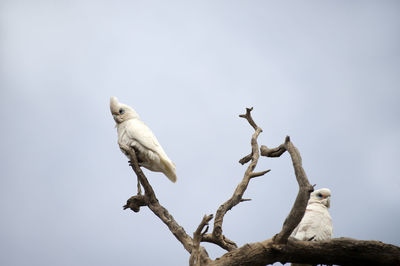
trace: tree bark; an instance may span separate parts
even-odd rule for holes
[[[400,265],[400,248],[396,246],[376,241],[365,241],[346,238],[339,238],[326,241],[297,241],[290,238],[286,244],[277,244],[271,239],[260,242],[248,244],[225,254],[221,257],[209,263],[208,266],[258,266],[270,264],[277,262],[284,263],[291,262],[300,263],[338,265],[384,265],[391,266]]]

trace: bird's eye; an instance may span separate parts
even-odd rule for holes
[[[322,194],[320,193],[319,193],[316,195],[320,198],[322,198]]]
[[[121,114],[121,115],[125,113],[125,110],[121,108],[120,110],[119,108],[119,114]]]

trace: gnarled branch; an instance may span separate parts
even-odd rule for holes
[[[129,155],[130,159],[130,164],[133,170],[136,174],[145,191],[145,195],[137,195],[130,198],[124,208],[125,209],[129,208],[138,213],[140,206],[148,206],[149,209],[166,224],[169,229],[173,234],[182,244],[187,251],[191,254],[193,247],[193,240],[185,231],[183,227],[178,224],[168,210],[161,205],[158,200],[155,194],[153,189],[142,171],[138,163],[135,151],[127,147],[122,146],[121,148]],[[207,258],[209,256],[205,256],[203,251],[201,255]]]
[[[229,199],[219,207],[216,213],[213,230],[211,234],[204,235],[202,241],[210,242],[218,245],[226,250],[230,251],[237,248],[237,245],[222,234],[222,225],[225,214],[232,208],[241,202],[248,200],[242,198],[242,197],[249,183],[250,179],[266,174],[270,170],[259,172],[253,172],[257,164],[259,157],[259,147],[257,141],[258,136],[263,130],[257,126],[253,119],[251,115],[252,108],[246,108],[246,114],[239,115],[240,117],[245,118],[254,129],[255,131],[251,139],[251,145],[252,149],[251,156],[247,156],[244,158],[249,158],[251,161],[245,172],[244,176],[241,182],[239,183],[230,199]]]
[[[251,139],[251,153],[238,161],[243,164],[250,162],[241,181],[230,198],[217,209],[212,234],[207,234],[209,221],[213,218],[213,215],[205,215],[194,234],[192,239],[159,202],[152,187],[141,170],[137,160],[135,151],[127,147],[121,147],[130,158],[130,164],[137,176],[145,191],[144,196],[140,193],[130,198],[124,208],[139,212],[141,206],[148,206],[163,222],[191,255],[189,261],[190,265],[210,265],[219,266],[224,265],[228,266],[243,265],[264,265],[279,262],[283,263],[290,262],[298,263],[354,265],[400,265],[400,247],[376,241],[366,241],[344,238],[334,239],[326,241],[298,241],[289,237],[304,215],[310,193],[313,189],[308,180],[302,165],[302,160],[299,152],[287,136],[285,142],[277,147],[271,149],[263,145],[259,151],[257,139],[262,130],[256,124],[251,116],[252,108],[246,108],[246,113],[239,116],[246,119],[255,130]],[[268,157],[280,157],[286,150],[290,154],[299,188],[299,192],[292,208],[284,223],[281,231],[271,239],[260,242],[248,244],[238,248],[235,242],[225,237],[222,233],[222,225],[225,213],[241,202],[250,200],[242,197],[251,179],[266,174],[270,170],[254,172],[260,155]],[[214,243],[228,251],[227,253],[213,261],[209,257],[205,249],[200,245],[201,241]]]
[[[313,264],[344,265],[400,265],[400,248],[396,246],[376,241],[367,241],[344,238],[339,238],[326,241],[300,241],[289,239],[286,244],[277,244],[272,238],[261,242],[247,244],[226,254],[207,265],[211,266],[259,266],[279,262],[283,264],[288,262]]]
[[[203,236],[205,235],[209,228],[208,223],[213,217],[212,213],[211,215],[205,215],[202,220],[195,232],[194,231],[193,238],[193,248],[189,261],[189,265],[192,266],[198,266],[202,265],[200,249],[200,243]],[[205,229],[203,228],[206,227]]]
[[[290,136],[287,136],[284,143],[277,147],[272,149],[270,149],[263,145],[260,150],[262,155],[268,157],[278,157],[282,155],[285,151],[288,151],[291,157],[295,173],[296,179],[298,183],[299,187],[299,191],[293,206],[289,214],[284,222],[281,232],[274,237],[274,241],[277,243],[282,244],[286,243],[289,237],[295,228],[300,222],[304,215],[310,195],[310,194],[314,189],[309,182],[305,172],[302,166],[302,160],[300,154],[298,150],[293,144],[290,140]]]

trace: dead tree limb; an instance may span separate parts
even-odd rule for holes
[[[249,158],[251,161],[245,172],[244,176],[241,182],[239,183],[230,199],[229,199],[218,208],[214,221],[214,225],[212,233],[203,236],[202,241],[209,242],[219,245],[222,248],[228,251],[236,249],[237,247],[236,243],[226,237],[222,234],[223,230],[222,229],[223,220],[226,213],[232,208],[241,202],[248,200],[242,198],[245,191],[251,179],[265,174],[270,171],[268,170],[260,172],[253,172],[257,164],[260,155],[259,152],[259,147],[257,141],[258,136],[262,131],[262,129],[256,125],[251,115],[252,108],[246,108],[246,114],[240,115],[239,116],[246,119],[250,125],[254,128],[255,131],[251,139],[251,147],[252,149],[251,156],[247,156],[244,158]]]
[[[288,151],[291,157],[295,173],[296,179],[298,183],[299,187],[299,191],[293,206],[289,214],[284,222],[281,232],[274,237],[274,241],[277,243],[282,244],[286,243],[289,237],[295,228],[300,222],[304,215],[310,195],[310,194],[314,189],[312,185],[309,182],[305,172],[302,166],[302,160],[300,154],[298,150],[293,144],[290,140],[290,136],[287,136],[284,143],[279,146],[275,148],[271,149],[263,145],[260,149],[261,151],[261,155],[268,157],[278,157],[282,155],[285,151]]]
[[[160,218],[173,234],[189,253],[192,253],[193,247],[193,239],[185,232],[184,228],[177,223],[173,217],[166,208],[161,205],[158,200],[153,189],[141,169],[138,163],[136,154],[134,150],[127,147],[120,147],[130,156],[130,164],[133,170],[137,176],[140,182],[144,189],[145,193],[144,195],[139,195],[133,196],[129,199],[123,209],[131,208],[130,209],[136,212],[139,212],[141,206],[147,206],[156,216]],[[203,247],[200,247],[198,253],[199,251],[199,257],[202,263],[206,263],[210,260],[207,253]]]
[[[300,263],[336,265],[385,265],[389,266],[400,265],[400,247],[376,241],[367,241],[344,238],[339,238],[326,241],[298,241],[289,239],[286,244],[277,244],[272,238],[261,242],[246,244],[239,248],[225,254],[221,257],[209,263],[208,266],[259,266],[271,264],[278,262],[283,264],[289,262]]]

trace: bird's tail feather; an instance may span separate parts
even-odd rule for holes
[[[174,184],[177,180],[177,179],[175,167],[173,163],[162,158],[161,161],[164,167],[165,171],[162,172],[170,179]]]

